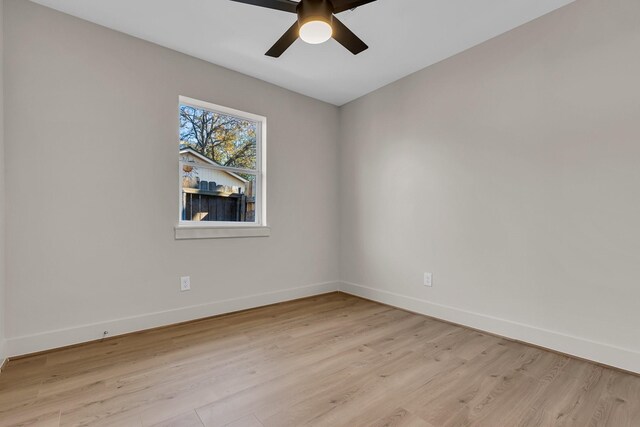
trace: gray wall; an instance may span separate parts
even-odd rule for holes
[[[337,244],[337,108],[205,62],[92,24],[22,0],[6,1],[5,70],[7,185],[7,261],[7,336],[12,354],[99,337],[104,322],[123,320],[112,325],[119,332],[214,313],[202,304],[218,302],[218,312],[243,306],[235,299],[258,295],[249,304],[302,295],[305,291],[286,291],[271,298],[271,293],[325,282],[335,282],[338,275]],[[178,184],[177,151],[178,95],[184,95],[268,117],[268,216],[272,231],[270,238],[175,241],[173,227],[177,220]],[[192,291],[179,293],[179,276],[191,275]],[[186,309],[181,316],[173,315],[180,308]]]
[[[341,277],[349,290],[475,326],[490,327],[496,331],[640,371],[640,285],[640,84],[640,3],[636,0],[582,0],[374,92],[343,107],[341,114]],[[423,272],[434,273],[434,288],[423,287]]]
[[[4,148],[4,115],[3,111],[4,103],[4,86],[3,63],[4,41],[4,0],[0,0],[0,364],[4,362],[5,354],[5,276],[6,272],[5,267],[5,171]]]

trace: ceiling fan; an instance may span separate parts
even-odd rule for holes
[[[367,4],[377,0],[303,0],[299,2],[288,0],[231,0],[238,2],[297,14],[298,19],[271,48],[264,54],[276,58],[281,56],[299,37],[304,41],[311,44],[319,44],[333,38],[355,55],[367,49],[367,45],[344,25],[335,15],[335,14]]]

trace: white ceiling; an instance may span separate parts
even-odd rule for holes
[[[38,3],[99,24],[240,72],[297,92],[337,105],[341,105],[416,71],[485,41],[567,4],[575,0],[380,0],[338,15],[345,24],[369,45],[369,49],[355,57],[334,40],[321,45],[309,45],[299,40],[277,60],[263,55],[295,20],[294,14],[222,0],[33,0]]]

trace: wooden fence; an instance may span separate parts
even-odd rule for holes
[[[230,192],[239,190],[234,188],[218,186],[214,189],[194,188],[183,187],[182,198],[182,220],[191,221],[216,221],[239,222],[251,222],[255,221],[255,205],[254,186],[252,181],[247,183],[246,193],[236,192]]]

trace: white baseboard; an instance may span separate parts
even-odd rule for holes
[[[7,346],[6,344],[6,340],[2,338],[0,338],[0,372],[1,372],[5,365],[6,361],[6,354],[5,350]]]
[[[640,374],[640,352],[582,338],[544,329],[483,314],[468,311],[453,307],[433,303],[429,301],[344,281],[339,283],[339,290],[343,292],[414,312],[495,334],[508,338],[543,347],[578,357]]]
[[[336,291],[338,290],[338,282],[326,282],[306,286],[286,289],[277,291],[218,301],[175,309],[83,325],[75,327],[48,331],[37,334],[8,338],[5,343],[5,355],[12,357],[43,351],[100,339],[105,330],[109,330],[109,337],[143,330],[247,309]]]
[[[335,281],[316,284],[242,297],[124,318],[6,339],[0,347],[0,362],[6,357],[13,357],[90,341],[101,338],[103,331],[109,330],[109,337],[232,312],[340,290],[346,293],[469,327],[576,356],[636,373],[640,373],[640,352],[511,321],[430,302],[429,301],[352,283]]]

